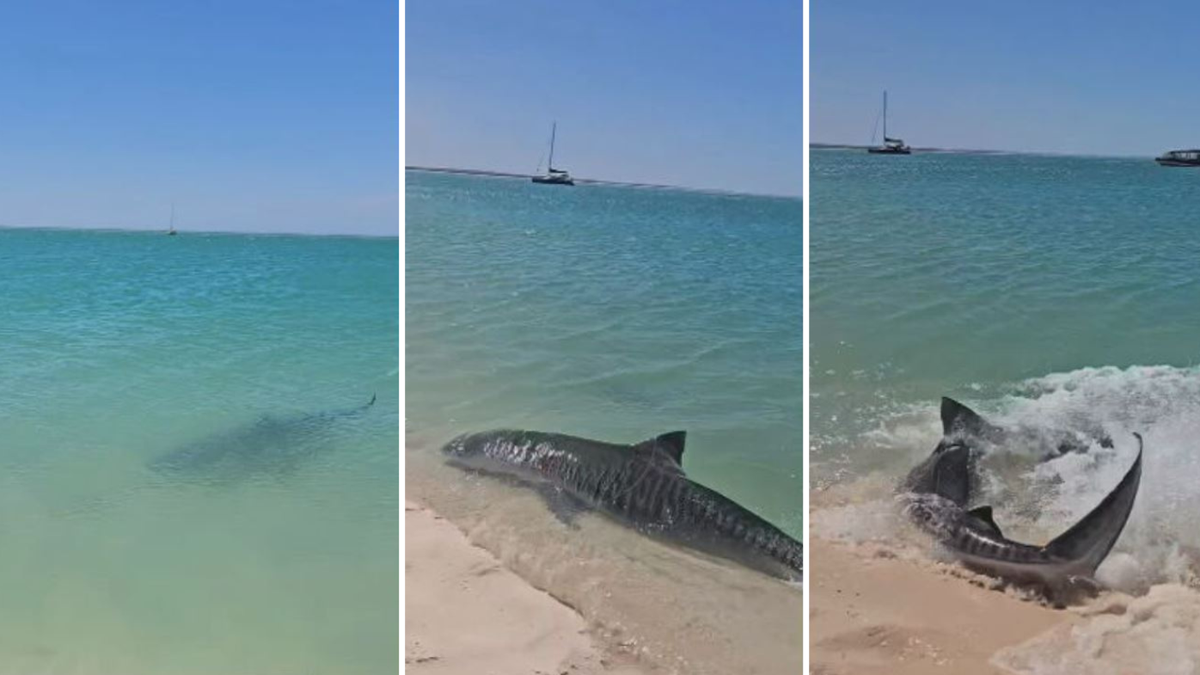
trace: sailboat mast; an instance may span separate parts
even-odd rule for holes
[[[883,95],[883,133],[885,144],[887,140],[887,131],[886,127],[887,121],[887,92],[888,91],[884,90]]]
[[[548,168],[552,170],[553,168],[553,158],[555,141],[556,131],[556,121],[552,123],[552,133]]]

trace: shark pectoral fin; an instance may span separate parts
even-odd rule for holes
[[[538,492],[549,509],[558,520],[570,528],[577,529],[578,525],[575,521],[579,514],[589,510],[586,504],[559,487],[547,483],[539,485]]]
[[[1046,551],[1055,556],[1078,563],[1087,576],[1094,576],[1096,569],[1108,554],[1117,541],[1132,510],[1140,483],[1142,468],[1142,437],[1135,433],[1139,443],[1139,452],[1136,460],[1118,485],[1086,516],[1064,533],[1046,545]]]
[[[992,507],[984,505],[970,510],[969,513],[977,519],[986,525],[998,536],[1004,536],[994,519]]]
[[[672,460],[677,466],[682,467],[682,455],[684,450],[686,438],[686,431],[681,430],[666,433],[651,439],[644,441],[633,446],[636,451],[644,452],[651,455],[664,454]]]
[[[965,434],[983,439],[993,443],[1002,443],[1004,433],[1002,429],[985,421],[982,417],[966,406],[948,397],[942,397],[940,412],[944,436],[950,436]]]

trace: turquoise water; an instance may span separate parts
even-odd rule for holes
[[[555,431],[616,442],[633,442],[679,428],[689,432],[682,465],[692,479],[719,490],[799,538],[802,530],[802,207],[798,200],[608,186],[543,186],[520,180],[409,172],[406,177],[406,497],[432,507],[519,575],[579,612],[606,652],[649,671],[721,675],[734,672],[799,672],[803,599],[798,589],[740,566],[675,549],[593,514],[582,514],[571,528],[557,521],[533,491],[446,467],[437,450],[458,433],[502,427]]]
[[[397,609],[398,273],[397,240],[185,233],[179,236],[114,231],[0,230],[0,599],[0,673],[389,673],[398,669]],[[191,446],[210,450],[171,473],[150,470],[153,460]],[[379,400],[359,415],[328,419],[313,414],[363,406],[374,392]]]
[[[1200,173],[1165,169],[1148,160],[951,154],[880,157],[858,152],[815,150],[812,154],[812,248],[813,432],[817,458],[828,461],[862,444],[862,438],[904,405],[934,402],[945,393],[986,404],[1012,393],[1028,380],[1093,368],[1167,365],[1183,369],[1200,361],[1200,266],[1200,241],[1195,206],[1200,200]]]
[[[688,430],[685,470],[695,479],[721,491],[799,537],[802,519],[802,252],[801,205],[799,200],[599,186],[557,189],[524,181],[408,172],[406,199],[407,434],[432,447],[458,433],[501,426],[557,431],[618,442],[633,442],[675,429]]]
[[[1181,561],[1179,548],[1200,545],[1194,514],[1200,511],[1200,490],[1193,479],[1200,469],[1200,302],[1200,217],[1200,173],[1162,168],[1149,159],[942,154],[884,157],[845,151],[813,151],[811,184],[813,467],[819,485],[843,485],[876,473],[893,481],[930,452],[941,435],[937,403],[944,394],[964,401],[999,424],[1036,430],[1105,431],[1116,441],[1111,451],[1093,442],[1088,452],[1037,464],[1038,447],[1009,447],[1010,462],[989,472],[988,496],[997,500],[1002,526],[1037,540],[1059,533],[1094,506],[1128,468],[1136,451],[1135,431],[1145,435],[1146,457],[1142,488],[1130,523],[1101,579],[1125,590],[1143,590],[1148,583],[1182,581],[1200,565]]]

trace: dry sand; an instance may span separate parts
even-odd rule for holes
[[[858,674],[1005,673],[990,662],[996,652],[1038,636],[1057,625],[1075,621],[1076,615],[975,584],[947,567],[901,559],[880,548],[842,544],[814,538],[811,542],[811,571],[807,576],[811,602],[811,662],[813,675]]]
[[[587,633],[585,621],[577,613],[506,569],[490,553],[472,545],[456,527],[430,510],[411,503],[406,503],[405,524],[406,549],[405,572],[406,605],[405,672],[418,674],[509,675],[589,675],[595,673],[634,675],[639,671],[611,664]]]

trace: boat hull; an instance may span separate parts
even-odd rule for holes
[[[907,155],[911,154],[911,150],[907,148],[872,147],[867,149],[868,153],[873,154],[898,155]]]
[[[561,185],[572,186],[576,183],[570,178],[546,177],[542,176],[536,176],[531,179],[533,183],[551,185]]]
[[[1156,158],[1156,162],[1162,166],[1173,167],[1200,168],[1200,160],[1195,161],[1179,160],[1172,159]]]

